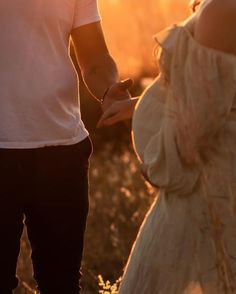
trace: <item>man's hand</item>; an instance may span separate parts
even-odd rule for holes
[[[103,112],[104,112],[110,108],[113,103],[119,100],[127,100],[131,98],[130,94],[128,90],[133,84],[133,80],[129,79],[115,83],[109,87],[103,98],[102,108]]]

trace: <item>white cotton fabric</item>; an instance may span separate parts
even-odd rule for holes
[[[74,28],[100,20],[96,0],[52,0],[48,1],[40,0],[0,0],[0,34],[1,38],[0,55],[0,148],[34,148],[55,145],[70,145],[83,140],[88,134],[81,119],[78,90],[77,75],[68,53],[70,34]]]
[[[236,56],[205,47],[196,42],[186,28],[180,25],[172,27],[157,35],[156,39],[161,47],[160,56],[160,75],[145,92],[136,108],[133,121],[133,130],[134,144],[139,157],[147,167],[147,173],[151,182],[160,188],[159,197],[150,210],[145,219],[131,253],[118,294],[213,294],[236,293],[236,127]]]

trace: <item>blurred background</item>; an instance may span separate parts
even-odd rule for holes
[[[94,154],[91,160],[90,178],[91,184],[90,211],[86,236],[83,266],[83,294],[106,293],[116,293],[120,278],[139,227],[152,202],[155,201],[157,192],[145,183],[139,174],[139,164],[133,151],[130,136],[130,122],[121,123],[105,129],[96,130],[96,123],[101,113],[99,104],[91,99],[81,80],[80,85],[82,115],[86,125],[90,132],[94,145]],[[106,39],[110,51],[118,65],[121,78],[132,77],[135,83],[131,91],[134,96],[140,95],[144,89],[158,73],[154,52],[155,44],[153,37],[157,32],[172,24],[180,21],[187,17],[190,13],[188,0],[98,0]],[[32,275],[32,268],[30,260],[30,248],[25,230],[22,240],[21,252],[18,263],[18,275],[21,281],[20,285],[15,293],[20,294],[35,293],[33,289],[35,284]],[[71,54],[73,59],[73,49]]]
[[[100,0],[99,3],[105,35],[111,53],[117,62],[120,73],[122,77],[130,76],[134,78],[139,78],[144,76],[151,77],[156,76],[156,63],[153,50],[155,43],[153,39],[154,35],[167,26],[182,20],[189,14],[189,4],[188,0]]]

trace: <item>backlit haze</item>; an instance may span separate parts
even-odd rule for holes
[[[123,77],[128,75],[133,77],[138,76],[155,76],[156,72],[154,53],[155,42],[153,40],[153,35],[167,26],[180,21],[189,15],[190,11],[188,6],[189,2],[188,0],[98,0],[102,17],[102,21],[107,42],[111,53],[117,62],[120,72]]]

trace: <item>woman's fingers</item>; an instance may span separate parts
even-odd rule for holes
[[[113,104],[108,110],[104,112],[101,118],[103,120],[109,118],[109,117],[115,115],[118,111],[119,113],[119,109],[116,108],[116,105]]]
[[[109,109],[105,111],[99,120],[96,127],[99,128],[106,125],[103,123],[110,117],[116,114],[118,110],[116,108],[114,104],[109,108]]]
[[[122,119],[120,115],[120,113],[117,114],[111,117],[109,117],[106,119],[105,119],[101,122],[102,124],[102,126],[109,126],[117,123],[121,121],[122,121]]]
[[[113,124],[110,122],[115,121],[115,123],[121,120],[122,120],[122,112],[127,108],[125,100],[122,101],[116,101],[104,112],[99,121],[97,124],[97,128],[99,128],[103,126],[107,126]],[[115,116],[116,117],[115,120],[111,119]]]
[[[109,126],[118,122],[122,120],[121,114],[119,113],[112,113],[108,114],[106,116],[102,117],[101,118],[98,122],[96,127],[98,128],[106,126]]]
[[[123,100],[113,102],[113,103],[104,113],[97,124],[97,128],[114,124],[118,122],[126,120],[131,118],[132,117],[135,106],[138,100],[138,97],[137,97],[129,99]]]
[[[124,80],[119,82],[118,85],[119,89],[124,91],[129,89],[133,84],[133,80],[129,78],[129,79]]]
[[[131,79],[126,79],[126,80],[118,82],[117,82],[110,87],[104,98],[104,100],[102,106],[103,111],[105,111],[111,106],[114,101],[118,101],[127,100],[131,98],[131,96],[128,90],[133,84],[133,80]]]

